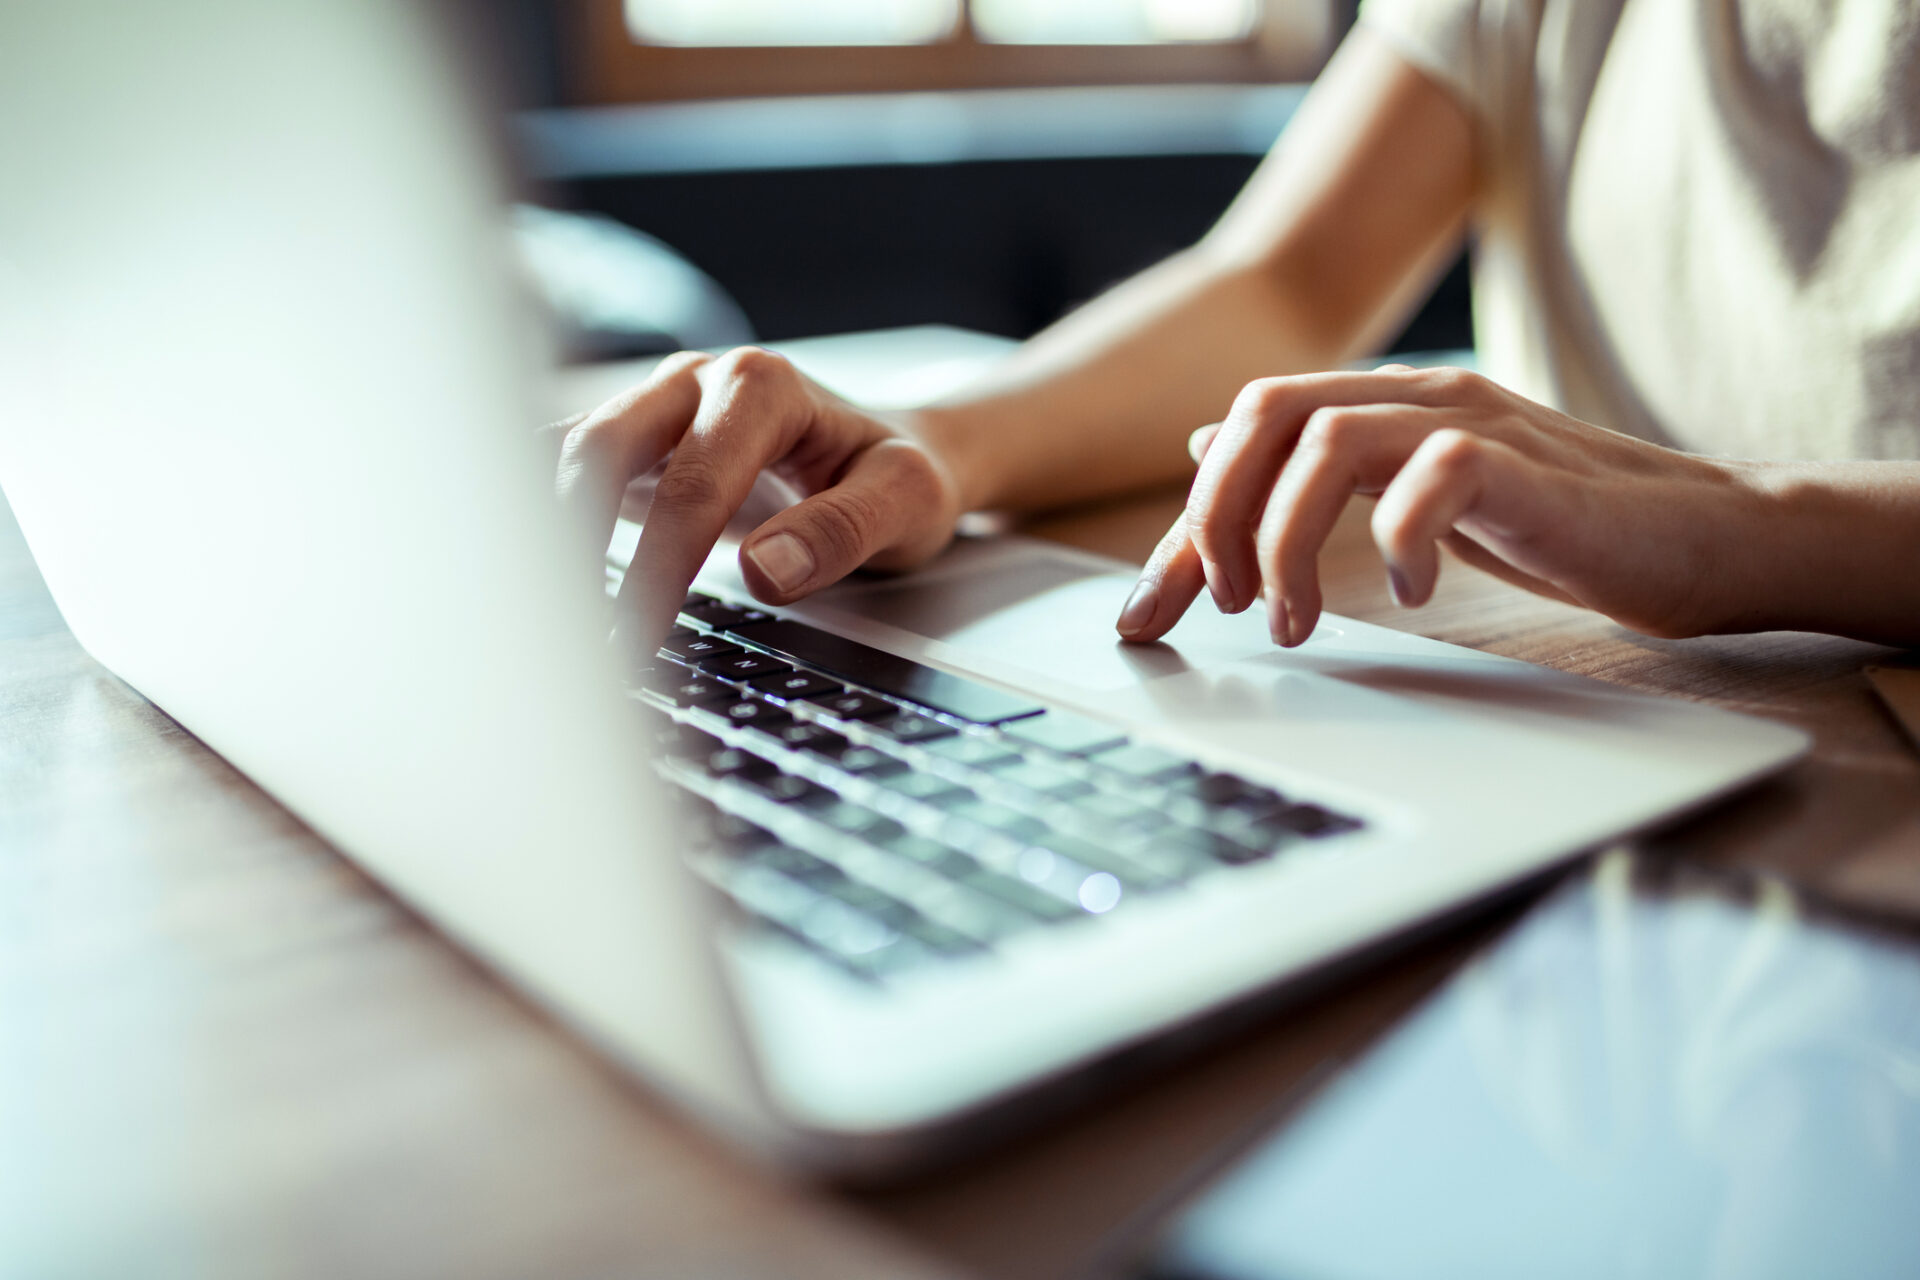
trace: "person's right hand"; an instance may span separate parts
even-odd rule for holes
[[[740,567],[750,591],[764,603],[785,604],[835,581],[857,568],[906,569],[930,557],[948,544],[961,511],[961,489],[950,464],[917,434],[907,416],[863,411],[802,376],[783,356],[745,346],[717,356],[686,351],[666,358],[645,382],[565,426],[555,482],[563,503],[574,509],[602,551],[607,546],[629,481],[663,465],[618,602],[615,635],[638,653],[650,654],[660,641],[699,569],[764,469],[790,484],[803,499],[754,528],[741,542]]]

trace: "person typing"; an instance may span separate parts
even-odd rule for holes
[[[1203,590],[1228,613],[1261,606],[1276,644],[1299,645],[1321,616],[1315,555],[1354,494],[1377,499],[1371,522],[1396,601],[1416,607],[1432,595],[1443,546],[1476,567],[1659,637],[1792,627],[1911,644],[1920,634],[1920,219],[1920,2],[1860,0],[1832,7],[1754,0],[1739,5],[1371,0],[1270,156],[1205,238],[1042,332],[969,392],[911,411],[873,411],[837,398],[761,348],[670,356],[644,384],[565,425],[557,481],[563,500],[608,534],[630,478],[662,468],[620,615],[643,644],[664,634],[694,575],[763,469],[779,474],[804,496],[746,536],[739,557],[746,583],[763,602],[791,602],[859,568],[903,570],[941,551],[965,511],[1056,506],[1169,481],[1199,463],[1188,500],[1115,622],[1122,638],[1148,642],[1167,632]],[[1376,349],[1470,231],[1476,238],[1476,325],[1481,369],[1331,371]]]

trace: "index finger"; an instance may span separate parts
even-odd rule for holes
[[[813,410],[790,364],[781,358],[758,348],[741,348],[698,368],[702,397],[692,422],[680,437],[655,488],[638,545],[620,590],[615,637],[641,653],[651,653],[672,623],[688,589],[734,513],[743,505],[762,469],[787,454],[791,439]]]
[[[696,371],[711,358],[699,353],[679,353],[662,361],[645,381],[587,414],[557,424],[553,430],[563,431],[555,473],[556,491],[563,507],[574,513],[596,553],[604,553],[613,533],[623,494],[631,480],[659,463],[691,422],[701,400]]]

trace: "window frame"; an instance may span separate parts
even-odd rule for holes
[[[978,40],[964,16],[954,34],[937,42],[909,45],[809,46],[651,46],[634,40],[626,24],[623,0],[586,0],[578,12],[572,40],[574,100],[579,105],[827,93],[938,91],[973,88],[1213,82],[1257,83],[1309,79],[1326,58],[1333,34],[1335,0],[1267,0],[1253,33],[1237,41],[1149,44],[1077,45],[998,44]]]

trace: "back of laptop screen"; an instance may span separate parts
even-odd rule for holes
[[[96,656],[442,926],[654,1077],[725,1110],[752,1097],[710,950],[710,908],[684,872],[615,683],[595,603],[600,557],[559,523],[530,390],[543,348],[515,305],[490,163],[423,7],[313,0],[267,6],[196,1],[165,5],[15,6],[0,18],[0,156],[13,192],[0,206],[0,479],[69,625]]]

